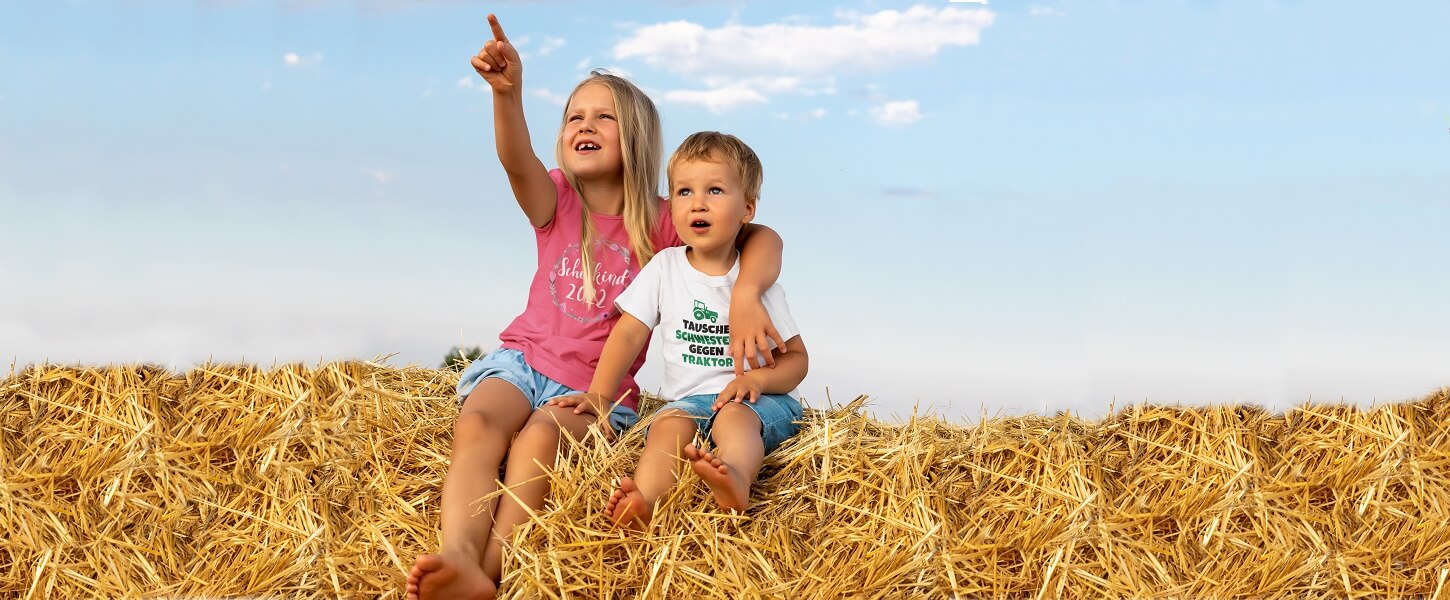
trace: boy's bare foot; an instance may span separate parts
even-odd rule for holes
[[[720,507],[727,510],[742,512],[749,508],[749,494],[751,482],[744,480],[743,476],[711,453],[690,444],[683,449],[684,457],[690,461],[692,469],[701,477],[712,491]]]
[[[606,507],[606,513],[616,525],[634,528],[643,528],[651,521],[654,505],[645,499],[632,478],[626,476],[620,479],[620,487],[611,494]]]
[[[494,598],[497,592],[496,585],[484,573],[477,560],[470,560],[464,556],[444,553],[422,555],[417,558],[407,578],[406,592],[408,600],[455,599],[479,599],[488,600]]]

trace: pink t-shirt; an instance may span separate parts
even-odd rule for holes
[[[557,192],[556,214],[549,224],[536,229],[538,266],[531,285],[526,309],[500,335],[503,347],[522,351],[526,361],[533,369],[571,388],[587,391],[608,336],[620,316],[614,301],[640,271],[639,258],[633,254],[622,216],[592,214],[597,237],[593,247],[595,294],[592,303],[583,298],[581,253],[582,202],[559,169],[549,171]],[[659,223],[654,236],[655,250],[683,244],[672,225],[667,201],[661,200]],[[623,405],[636,409],[639,390],[634,378],[646,357],[643,349],[632,363],[615,397],[628,392]]]

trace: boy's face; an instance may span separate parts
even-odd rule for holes
[[[755,211],[754,202],[747,202],[737,169],[725,163],[707,160],[687,160],[676,163],[670,170],[670,207],[674,226],[684,243],[699,251],[708,251],[734,245],[738,233],[742,226],[752,220]]]

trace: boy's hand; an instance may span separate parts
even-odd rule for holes
[[[580,415],[587,414],[597,417],[609,413],[610,401],[604,395],[592,393],[584,393],[553,398],[546,402],[546,405],[565,407],[574,407],[574,414]]]
[[[780,350],[785,353],[785,342],[775,328],[761,300],[760,294],[744,293],[737,287],[731,296],[730,315],[730,350],[737,378],[744,375],[746,360],[754,368],[775,366],[775,360],[770,348],[769,342],[772,338]]]
[[[471,62],[476,71],[485,79],[495,93],[510,92],[522,87],[522,70],[520,57],[516,49],[508,40],[496,16],[491,13],[488,18],[494,38],[486,43],[482,50],[472,58]]]
[[[712,405],[712,410],[718,411],[726,404],[732,402],[738,403],[743,400],[754,404],[762,393],[763,386],[751,372],[737,377],[728,384],[717,397],[716,401]]]

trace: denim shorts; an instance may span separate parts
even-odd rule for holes
[[[490,378],[497,378],[512,384],[521,391],[534,409],[538,409],[552,398],[582,393],[566,386],[536,371],[526,363],[522,352],[514,349],[499,348],[474,361],[462,373],[456,389],[460,406],[481,381]],[[634,410],[620,404],[615,404],[608,419],[616,434],[630,427],[639,419]]]
[[[739,403],[755,412],[762,424],[762,437],[765,452],[769,453],[799,431],[799,425],[803,412],[800,402],[791,396],[782,394],[760,395],[755,404],[745,401]],[[709,439],[714,420],[718,412],[711,409],[719,394],[704,394],[691,396],[670,402],[660,408],[658,414],[670,409],[683,411],[696,420],[702,437]]]

